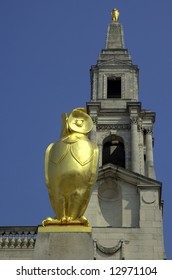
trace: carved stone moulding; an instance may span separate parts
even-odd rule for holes
[[[131,117],[130,119],[130,123],[131,125],[136,124],[138,124],[138,118],[136,117]]]
[[[97,239],[94,239],[94,260],[98,259],[97,258],[97,251],[98,251],[103,254],[105,255],[109,255],[110,256],[116,254],[119,250],[120,252],[120,259],[125,260],[125,244],[128,244],[129,242],[130,241],[122,240],[123,239],[119,240],[119,241],[117,245],[112,247],[106,247],[100,244]]]
[[[130,128],[130,124],[97,124],[97,130],[100,131],[116,130],[129,130]]]
[[[156,201],[156,197],[154,193],[149,192],[147,193],[143,193],[142,197],[142,201],[146,204],[152,204]]]
[[[97,124],[97,116],[91,116],[92,120],[95,125]]]
[[[147,134],[153,134],[153,127],[146,127],[148,128],[144,128],[144,133]]]

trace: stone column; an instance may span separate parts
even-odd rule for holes
[[[153,130],[152,128],[148,128],[145,130],[146,136],[146,176],[150,178],[155,179],[155,174],[154,165],[153,154],[152,137]]]
[[[140,174],[145,175],[144,156],[144,130],[142,126],[142,125],[141,121],[138,126],[139,138],[139,149],[140,165]]]
[[[91,78],[91,87],[92,95],[92,99],[95,100],[97,99],[97,73],[95,70],[93,73],[93,78]]]
[[[93,128],[89,134],[89,137],[90,141],[96,142],[96,131],[97,117],[95,116],[91,116],[93,123]]]
[[[139,173],[140,169],[139,159],[138,142],[138,133],[137,129],[138,121],[136,117],[132,117],[131,120],[131,167],[133,172]]]
[[[102,157],[103,149],[103,145],[102,144],[98,144],[99,152],[99,167],[103,166],[102,165]]]

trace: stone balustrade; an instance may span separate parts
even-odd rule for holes
[[[0,250],[3,249],[32,249],[34,248],[37,234],[37,227],[35,226],[20,226],[18,227],[14,226],[11,226],[7,227],[0,227]]]

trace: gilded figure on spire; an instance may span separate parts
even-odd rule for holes
[[[112,19],[112,21],[117,22],[118,22],[119,14],[119,13],[118,9],[114,8],[111,13]]]

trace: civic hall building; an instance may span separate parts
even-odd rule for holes
[[[163,234],[162,199],[161,201],[162,183],[156,180],[153,152],[153,128],[155,121],[155,112],[142,108],[142,104],[139,98],[139,89],[138,85],[139,75],[138,66],[133,64],[131,55],[125,47],[123,28],[118,19],[113,17],[107,28],[106,42],[104,47],[100,53],[96,64],[91,66],[90,73],[91,84],[90,99],[86,104],[87,110],[93,121],[94,125],[89,137],[93,141],[97,143],[99,150],[99,167],[97,180],[93,188],[90,200],[85,215],[88,219],[92,228],[91,232],[68,232],[42,231],[40,226],[18,226],[0,227],[0,259],[21,259],[25,260],[40,259],[64,259],[127,260],[163,260],[165,256]]]

